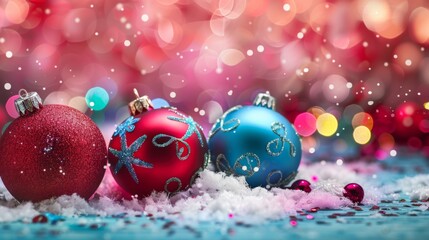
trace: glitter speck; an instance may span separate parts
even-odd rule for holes
[[[50,145],[46,147],[43,149],[44,154],[46,154],[52,151],[53,149],[54,148]]]
[[[171,98],[175,98],[176,97],[176,93],[175,92],[171,92],[170,95]]]
[[[143,22],[147,22],[149,20],[149,16],[147,14],[143,14],[141,17],[141,19]]]
[[[6,51],[5,55],[7,59],[8,58],[12,58],[13,56],[13,55],[12,51]]]
[[[353,85],[351,82],[347,82],[346,85],[347,88],[350,89],[354,86]]]
[[[122,3],[118,3],[116,6],[116,9],[119,11],[124,11],[124,7]]]
[[[77,16],[74,20],[75,23],[80,23],[80,18],[78,17]]]
[[[412,65],[412,61],[410,59],[406,59],[408,60],[405,60],[405,65],[407,66],[411,66]]]
[[[128,47],[129,45],[130,47],[131,43],[129,40],[125,40],[124,42],[124,46]]]
[[[290,4],[287,3],[283,5],[283,10],[287,12],[290,11],[291,7]]]
[[[258,45],[257,47],[257,51],[261,53],[264,51],[264,46],[262,45]]]
[[[5,83],[4,86],[5,90],[10,90],[11,88],[11,84],[9,83]]]

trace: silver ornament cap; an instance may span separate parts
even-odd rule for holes
[[[275,101],[276,101],[274,97],[270,95],[269,91],[265,92],[267,93],[260,93],[258,94],[253,102],[253,105],[258,106],[264,107],[270,109],[275,110]]]
[[[43,107],[42,101],[40,97],[37,92],[28,92],[24,89],[20,89],[18,95],[19,93],[19,98],[15,100],[15,107],[20,116],[23,116],[29,113],[35,112],[36,111]]]
[[[138,91],[134,87],[133,91],[136,98],[136,99],[129,103],[129,110],[131,115],[134,116],[147,111],[154,109],[153,105],[149,97],[145,95],[141,97],[140,98]]]

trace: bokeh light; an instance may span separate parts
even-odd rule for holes
[[[391,134],[387,133],[382,133],[378,138],[378,144],[379,142],[380,149],[387,151],[388,151],[394,148],[395,146],[395,142],[394,138]]]
[[[366,144],[370,141],[371,137],[371,131],[365,126],[359,126],[355,128],[353,132],[353,137],[356,142],[361,145]]]
[[[97,111],[103,110],[107,105],[109,102],[109,95],[106,91],[106,90],[100,87],[95,87],[88,90],[85,97],[87,105],[90,109]]]
[[[71,98],[68,103],[69,106],[74,108],[84,113],[85,113],[88,108],[88,107],[86,103],[86,99],[84,97],[80,96],[76,96],[76,97]]]
[[[339,75],[334,74],[327,77],[323,83],[323,92],[325,97],[329,102],[334,103],[341,102],[345,100],[349,95],[349,89],[347,86],[347,80],[343,77]]]
[[[160,98],[156,98],[152,100],[151,99],[154,108],[156,109],[164,107],[168,107],[170,106],[168,102],[164,99]]]
[[[316,118],[313,114],[306,112],[300,114],[295,118],[294,125],[299,135],[300,134],[302,136],[311,136],[316,130]]]
[[[132,89],[136,88],[142,93],[151,97],[155,108],[171,105],[190,115],[203,126],[206,134],[218,117],[233,106],[250,104],[256,93],[268,91],[276,98],[278,111],[293,122],[298,133],[302,138],[305,151],[316,159],[324,152],[329,151],[341,154],[340,158],[371,154],[380,159],[386,159],[402,146],[423,150],[429,148],[429,30],[429,2],[405,0],[359,0],[341,1],[319,0],[288,0],[278,1],[256,0],[214,1],[191,0],[187,1],[168,0],[112,1],[79,2],[10,0],[0,4],[0,63],[1,107],[4,112],[1,125],[18,117],[12,101],[20,88],[38,92],[46,104],[63,104],[75,108],[91,117],[104,129],[111,129],[129,115],[127,104],[133,100]],[[330,154],[323,159],[335,161],[340,157]],[[326,145],[336,145],[326,149]]]
[[[355,128],[362,125],[363,126],[367,127],[370,130],[372,130],[373,126],[373,119],[371,115],[365,112],[359,112],[353,116],[352,122],[352,126]]]
[[[5,108],[9,116],[13,118],[17,118],[19,115],[19,114],[16,109],[14,104],[15,100],[19,98],[19,95],[12,95],[7,101],[5,105]]]
[[[317,131],[322,135],[328,137],[333,135],[337,130],[338,126],[338,122],[335,116],[329,113],[324,113],[317,118],[316,125]]]

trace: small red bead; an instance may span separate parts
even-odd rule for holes
[[[363,200],[364,196],[364,191],[362,187],[359,184],[355,183],[348,183],[344,188],[345,192],[344,190],[343,196],[349,199],[354,203],[359,203]]]
[[[46,216],[42,214],[36,216],[32,219],[32,223],[47,223],[48,221],[48,220],[47,216]]]
[[[311,192],[311,186],[310,188],[311,183],[306,180],[302,179],[299,179],[292,183],[291,188],[291,189],[296,190],[300,190],[308,193]]]

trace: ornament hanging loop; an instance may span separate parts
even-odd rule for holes
[[[270,95],[269,91],[266,91],[266,93],[260,93],[258,94],[253,102],[253,105],[258,106],[264,107],[270,109],[275,110],[275,99],[274,97]]]
[[[28,92],[24,89],[20,89],[18,93],[19,97],[15,101],[15,107],[20,116],[23,116],[29,113],[32,113],[38,110],[43,107],[42,101],[40,97],[37,92]]]
[[[130,114],[133,116],[140,114],[140,113],[148,111],[154,109],[153,105],[149,97],[146,95],[140,97],[138,91],[134,87],[133,91],[134,95],[135,95],[136,99],[129,103],[128,107],[129,105]]]
[[[20,89],[18,93],[18,94],[22,100],[23,99],[24,99],[28,97],[28,91],[27,93],[26,89]]]

